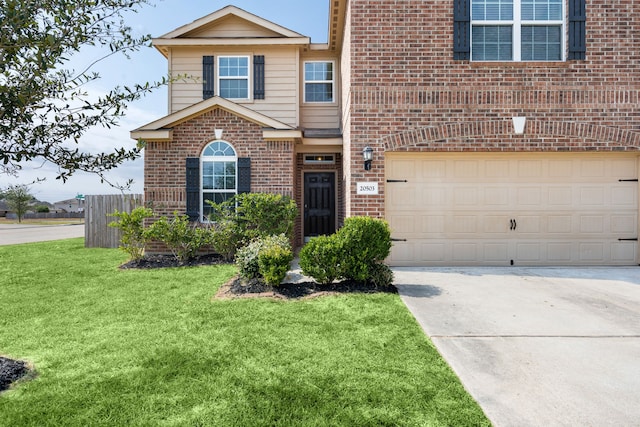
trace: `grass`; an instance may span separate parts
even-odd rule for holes
[[[38,375],[0,395],[0,425],[31,426],[389,426],[490,425],[487,419],[420,329],[397,295],[385,294],[342,295],[295,301],[276,301],[264,299],[212,300],[217,288],[235,274],[234,266],[219,266],[139,271],[117,269],[126,257],[115,249],[84,249],[81,238],[61,241],[0,247],[0,354],[31,362]]]
[[[24,217],[20,223],[16,218],[15,220],[4,218],[6,217],[0,217],[0,224],[14,224],[37,225],[56,225],[79,224],[84,224],[84,218],[58,218],[36,219],[25,219]]]

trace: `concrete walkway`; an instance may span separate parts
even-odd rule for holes
[[[495,426],[640,426],[640,267],[623,268],[393,268],[402,299]]]
[[[9,224],[0,224],[0,245],[7,245],[27,243],[65,239],[79,237],[84,237],[84,224],[54,225]]]

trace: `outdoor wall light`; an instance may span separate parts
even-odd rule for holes
[[[366,146],[363,150],[362,152],[363,154],[365,170],[371,170],[371,166],[373,158],[373,150],[370,146]]]

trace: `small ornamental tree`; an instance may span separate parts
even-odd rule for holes
[[[115,211],[111,216],[117,217],[119,220],[109,223],[109,226],[120,229],[122,235],[119,248],[129,255],[131,260],[138,260],[142,258],[144,254],[144,250],[146,245],[149,240],[149,234],[144,225],[144,219],[150,217],[154,214],[151,209],[143,207],[139,207],[132,210],[131,213]]]
[[[18,222],[21,222],[25,214],[31,206],[32,201],[34,200],[33,196],[29,192],[29,187],[26,185],[19,184],[21,185],[11,185],[3,192],[4,198],[8,206],[18,217]]]

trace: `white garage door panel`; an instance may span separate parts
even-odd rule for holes
[[[565,153],[543,154],[431,153],[387,153],[387,179],[406,181],[386,183],[386,215],[396,240],[389,260],[392,265],[503,265],[571,265],[589,264],[608,265],[629,265],[638,263],[638,242],[624,240],[638,237],[638,182],[620,181],[638,178],[638,156],[626,154],[573,154]]]

